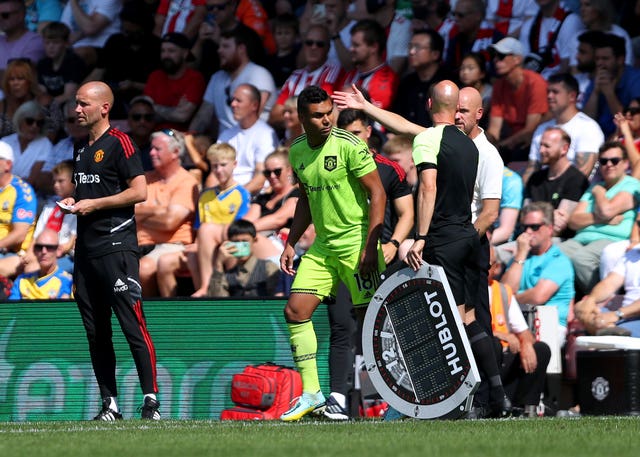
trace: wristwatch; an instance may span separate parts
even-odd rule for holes
[[[615,315],[619,318],[617,319],[620,320],[624,319],[624,312],[621,310],[619,309],[615,311]]]
[[[400,245],[400,243],[395,239],[390,239],[389,242],[397,248],[395,249],[398,249]]]
[[[421,240],[426,241],[427,237],[427,234],[423,235],[420,235],[417,230],[414,235],[414,240]]]

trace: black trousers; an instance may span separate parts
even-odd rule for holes
[[[117,396],[116,373],[116,361],[112,338],[111,314],[113,310],[129,345],[137,369],[141,387],[144,394],[157,393],[155,348],[147,330],[141,297],[141,287],[139,281],[139,262],[137,253],[130,251],[122,251],[95,258],[84,258],[76,256],[74,273],[75,295],[86,333],[93,367],[102,398],[113,396]]]

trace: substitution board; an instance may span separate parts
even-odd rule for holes
[[[448,282],[442,267],[424,264],[417,272],[408,267],[383,274],[382,281],[368,307],[363,326],[362,344],[366,368],[373,384],[382,398],[398,411],[408,416],[421,419],[458,418],[471,408],[473,396],[479,385],[480,378],[463,325]]]

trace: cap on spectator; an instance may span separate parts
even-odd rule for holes
[[[507,37],[502,39],[496,43],[491,45],[490,48],[502,54],[507,54],[523,56],[524,54],[524,48],[522,44],[518,39],[511,37]]]
[[[152,98],[146,95],[140,95],[133,97],[129,103],[129,107],[135,104],[136,103],[144,103],[148,105],[152,108],[154,108],[154,102]]]
[[[189,51],[187,57],[187,61],[192,61],[196,59],[191,52],[191,43],[188,37],[182,33],[176,32],[171,32],[164,35],[161,40],[164,44],[166,42],[171,43],[181,48]]]
[[[13,162],[14,160],[14,156],[12,148],[9,144],[3,141],[0,141],[0,159],[9,160]]]

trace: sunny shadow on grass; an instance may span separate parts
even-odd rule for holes
[[[149,455],[185,457],[206,455],[225,456],[289,456],[293,457],[336,456],[438,457],[442,456],[471,457],[492,456],[527,457],[550,456],[611,457],[636,455],[640,449],[640,418],[608,418],[601,418],[481,421],[407,421],[392,423],[368,421],[336,424],[309,420],[291,424],[272,423],[226,423],[203,421],[166,421],[150,423],[131,420],[112,424],[84,422],[30,423],[0,423],[0,456],[66,456],[145,456]]]

